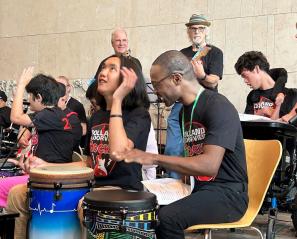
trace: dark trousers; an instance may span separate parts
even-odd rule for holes
[[[246,210],[248,205],[247,186],[242,184],[235,184],[229,185],[221,184],[219,185],[212,185],[204,186],[200,189],[189,196],[166,206],[160,209],[158,216],[160,223],[156,230],[157,238],[160,239],[180,239],[184,238],[184,230],[193,225],[211,223],[217,223],[230,222],[238,220],[242,217]]]

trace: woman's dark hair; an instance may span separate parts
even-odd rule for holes
[[[269,73],[269,70],[270,66],[267,60],[267,59],[263,53],[258,51],[248,51],[250,52],[246,52],[241,56],[239,57],[235,65],[234,66],[236,71],[239,75],[242,73],[243,69],[246,69],[250,71],[253,71],[256,66],[258,65],[260,69],[266,72],[267,73]]]
[[[95,78],[97,82],[98,80],[98,76],[102,68],[104,62],[108,59],[112,57],[118,57],[120,60],[120,68],[124,67],[133,69],[136,74],[138,78],[138,79],[134,88],[124,99],[122,104],[122,108],[127,110],[131,110],[137,107],[144,107],[148,109],[150,105],[149,99],[146,90],[146,86],[144,77],[142,71],[138,65],[131,59],[124,56],[119,56],[113,55],[104,59],[100,64],[96,73]],[[103,96],[101,95],[97,92],[97,98],[96,96],[97,103],[102,109],[106,109],[106,102]],[[123,78],[122,74],[120,74],[120,82],[122,82]]]
[[[86,98],[90,100],[94,98],[96,98],[96,96],[98,93],[97,94],[97,89],[98,85],[97,80],[93,81],[88,87],[85,96],[86,94]]]
[[[45,105],[46,106],[53,106],[57,105],[59,98],[60,98],[61,90],[59,90],[59,86],[58,83],[53,77],[44,75],[45,74],[39,74],[34,77],[30,81],[25,88],[27,92],[27,93],[31,93],[33,96],[33,101],[34,99],[39,97],[39,94],[42,98],[42,99],[41,103]]]

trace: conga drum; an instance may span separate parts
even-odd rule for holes
[[[5,159],[0,159],[0,178],[2,178],[14,176],[18,176],[23,175],[21,168],[10,162],[6,161],[4,165],[3,164],[3,163]]]
[[[85,195],[83,203],[84,215],[84,224],[87,229],[87,238],[114,239],[119,238],[132,239],[151,239],[155,238],[156,216],[157,202],[156,197],[154,194],[147,192],[139,192],[123,190],[104,190],[102,191],[96,191],[90,192]]]
[[[38,239],[42,238],[53,239],[63,238],[72,239],[81,239],[81,228],[77,213],[77,208],[79,200],[89,191],[92,183],[93,176],[93,172],[92,168],[73,166],[44,166],[46,167],[35,168],[30,171],[28,184],[29,192],[29,208],[30,212],[29,229],[29,239]]]

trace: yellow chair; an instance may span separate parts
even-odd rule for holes
[[[192,226],[185,230],[188,232],[194,231],[200,229],[205,229],[204,239],[211,239],[211,229],[225,229],[236,228],[249,227],[257,231],[263,239],[263,235],[259,229],[251,226],[260,209],[278,164],[281,158],[282,151],[282,147],[281,143],[277,140],[250,140],[244,139],[245,146],[248,176],[249,180],[248,187],[249,203],[248,208],[246,212],[242,218],[238,221],[230,223],[209,224],[197,225]]]

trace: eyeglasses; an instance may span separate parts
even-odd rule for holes
[[[162,78],[158,81],[151,81],[152,84],[155,90],[160,86],[161,82],[170,77],[171,77],[172,73],[169,74]]]
[[[206,27],[189,27],[189,30],[194,33],[199,32],[199,33],[203,33],[205,31]]]

